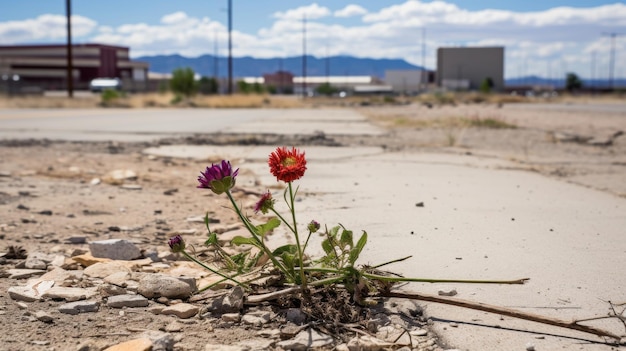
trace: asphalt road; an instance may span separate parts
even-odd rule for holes
[[[163,138],[220,132],[225,133],[264,133],[275,134],[286,133],[311,134],[321,130],[328,134],[347,134],[374,135],[382,133],[378,128],[371,126],[363,116],[349,109],[330,109],[321,111],[314,109],[1,109],[0,114],[0,139],[43,139],[75,141],[150,141]]]

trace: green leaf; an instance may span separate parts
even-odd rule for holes
[[[279,247],[272,252],[272,254],[276,256],[280,256],[284,253],[286,252],[287,253],[293,254],[297,253],[297,246],[293,244],[288,244],[280,247]]]
[[[235,236],[231,241],[232,244],[237,246],[242,245],[251,245],[256,247],[260,247],[259,246],[258,242],[254,239],[249,237]]]
[[[258,235],[263,236],[279,226],[280,226],[281,222],[279,219],[275,218],[271,218],[267,223],[261,224],[255,227]]]
[[[343,249],[345,249],[348,245],[351,249],[353,246],[353,232],[344,228],[344,229],[341,235],[340,242]]]
[[[205,244],[206,246],[213,245],[218,245],[218,241],[216,233],[210,233],[207,240],[206,239]]]
[[[324,251],[327,255],[333,254],[334,253],[333,248],[333,246],[329,239],[325,239],[322,243],[322,247]]]
[[[363,233],[361,237],[357,243],[356,247],[352,248],[350,252],[348,260],[351,265],[354,265],[365,245],[367,241],[367,234],[364,230]]]

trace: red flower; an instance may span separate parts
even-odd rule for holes
[[[280,181],[291,182],[300,178],[303,176],[306,170],[306,161],[304,152],[301,153],[294,147],[290,150],[284,147],[280,147],[270,154],[268,163],[269,163],[271,173]]]

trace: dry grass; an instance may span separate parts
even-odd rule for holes
[[[170,93],[148,93],[146,94],[130,94],[117,98],[109,100],[104,103],[100,95],[86,95],[76,96],[72,99],[65,97],[42,97],[38,96],[16,97],[10,97],[0,96],[0,108],[94,108],[105,107],[128,108],[147,108],[151,107],[166,108],[196,107],[201,108],[294,108],[306,106],[300,97],[294,96],[248,95],[237,94],[230,96],[226,95],[206,96],[200,95],[175,103],[175,96]]]

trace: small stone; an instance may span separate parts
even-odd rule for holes
[[[25,279],[30,278],[34,276],[38,276],[42,275],[47,272],[46,271],[41,269],[10,269],[6,271],[9,275],[9,279]]]
[[[457,295],[457,293],[456,289],[453,289],[449,290],[439,290],[438,293],[439,296],[453,296]]]
[[[428,331],[424,329],[418,329],[410,332],[411,335],[414,336],[426,336],[428,333]]]
[[[26,303],[20,302],[16,302],[17,307],[20,309],[24,310],[28,308],[28,305]]]
[[[190,285],[176,278],[170,276],[159,274],[147,274],[140,279],[137,291],[142,295],[148,298],[166,297],[171,299],[174,298],[188,298],[193,291]]]
[[[58,287],[56,286],[49,289],[42,295],[44,298],[57,299],[61,299],[65,300],[69,302],[83,300],[90,298],[96,295],[96,289],[94,288],[88,289],[84,288],[68,287]]]
[[[184,325],[176,321],[173,322],[165,326],[164,330],[167,332],[179,332],[183,330],[184,326]]]
[[[153,344],[151,340],[147,338],[140,338],[120,343],[107,348],[103,351],[149,351],[153,349]]]
[[[98,289],[99,293],[105,297],[120,295],[124,295],[127,294],[127,290],[121,287],[115,285],[107,284],[103,284],[98,287]]]
[[[332,337],[328,335],[319,332],[314,329],[310,328],[299,332],[293,339],[289,340],[285,340],[277,343],[278,346],[284,349],[300,351],[298,350],[306,350],[314,348],[321,348],[325,346],[331,345],[334,341]]]
[[[86,253],[84,254],[76,255],[71,258],[73,260],[85,267],[88,267],[97,263],[103,262],[107,262],[111,261],[111,259],[105,258],[99,258],[93,257],[90,253]]]
[[[139,335],[140,337],[148,339],[152,341],[153,346],[152,351],[159,351],[172,350],[175,343],[176,342],[174,338],[171,334],[153,330],[148,330]]]
[[[267,323],[271,320],[271,316],[270,312],[264,311],[256,311],[245,314],[241,319],[242,323],[247,324],[248,324],[255,326],[260,326]]]
[[[55,319],[46,312],[40,310],[35,313],[35,318],[36,318],[40,321],[47,323],[52,323],[54,320]]]
[[[123,295],[117,295],[108,297],[107,302],[107,306],[114,308],[120,308],[127,307],[131,308],[136,307],[145,307],[149,305],[149,300],[144,297],[140,295],[125,294]]]
[[[306,322],[307,316],[301,309],[297,308],[289,308],[286,313],[286,319],[291,322],[295,324],[300,325],[304,324]]]
[[[137,179],[137,174],[133,171],[128,169],[124,170],[118,169],[119,170],[114,170],[110,172],[104,177],[106,181],[115,183],[120,181],[129,180],[133,180]]]
[[[122,189],[131,190],[142,190],[142,186],[141,186],[137,184],[125,184],[119,187]]]
[[[229,323],[239,323],[241,320],[241,315],[238,313],[226,313],[221,316],[222,321]]]
[[[529,343],[526,344],[526,351],[535,351],[535,348],[534,344],[533,344],[529,342]]]
[[[99,185],[101,183],[101,179],[99,178],[93,178],[92,180],[91,178],[90,185],[94,186],[92,185]]]
[[[349,341],[347,346],[350,351],[373,351],[384,350],[393,347],[393,343],[388,342],[372,337],[368,335],[364,335],[355,337]]]
[[[64,240],[68,243],[73,244],[82,244],[86,243],[87,239],[85,236],[73,236],[66,239]]]
[[[197,306],[190,304],[184,303],[180,303],[164,308],[161,312],[161,314],[168,315],[175,315],[180,318],[184,319],[189,318],[194,316],[198,313],[199,309]]]
[[[193,223],[204,223],[204,216],[196,216],[194,217],[189,217],[185,220],[188,222]]]
[[[104,282],[122,287],[126,287],[128,285],[128,281],[131,280],[131,273],[126,271],[121,271],[123,272],[116,272],[107,276],[104,278]]]
[[[91,253],[94,257],[107,258],[114,260],[132,260],[141,257],[141,251],[137,246],[128,240],[120,239],[111,239],[105,240],[91,242],[89,246]]]
[[[84,301],[70,302],[58,307],[59,312],[67,314],[76,315],[80,313],[95,312],[99,311],[99,304],[97,301],[89,300]]]
[[[227,313],[238,313],[243,307],[243,303],[244,293],[243,288],[237,286],[232,289],[229,294],[224,295],[216,298],[211,301],[211,304],[206,307],[207,311],[213,314],[220,315]]]
[[[84,274],[90,277],[97,278],[104,278],[114,273],[120,272],[126,272],[130,273],[131,271],[127,266],[120,262],[114,261],[105,262],[97,263],[88,267],[84,270]]]
[[[214,344],[206,344],[204,350],[205,351],[246,351],[251,350],[247,347],[235,345],[215,344]]]
[[[450,327],[457,328],[459,326],[458,323],[455,322],[451,322],[449,323]]]

